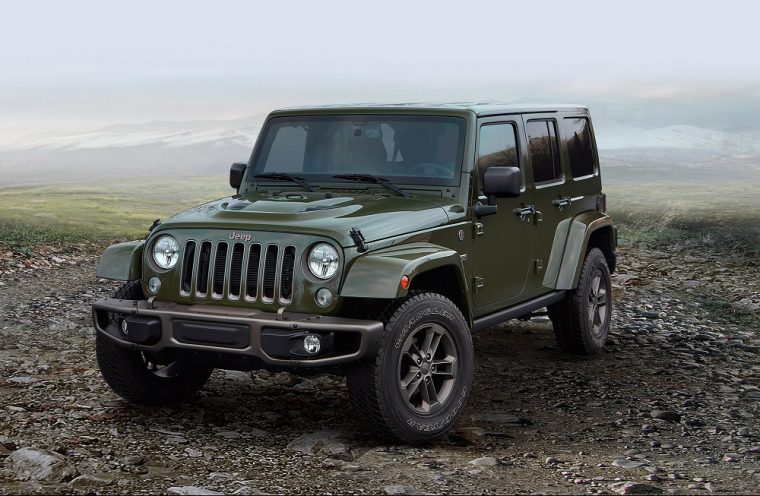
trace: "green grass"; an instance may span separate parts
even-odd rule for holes
[[[0,189],[0,247],[24,253],[30,253],[44,245],[65,245],[74,243],[87,245],[100,246],[111,241],[143,237],[156,217],[163,219],[194,205],[230,194],[231,190],[223,177],[215,177],[167,178],[160,177],[149,181],[143,178],[102,181],[96,184],[64,185],[54,185]]]
[[[232,193],[223,176],[199,177],[180,178],[159,177],[149,180],[144,178],[124,179],[77,185],[54,185],[0,189],[0,248],[31,254],[42,246],[80,244],[96,249],[111,241],[143,237],[154,219],[168,217],[187,208]],[[678,249],[710,249],[760,260],[760,182],[687,185],[668,183],[639,183],[606,185],[609,210],[619,227],[621,244],[645,244],[649,246],[667,246]]]
[[[605,187],[609,211],[619,228],[620,243],[629,245],[642,244],[655,247],[667,246],[672,249],[695,250],[706,250],[744,257],[751,260],[760,260],[760,182],[754,183],[720,183],[705,185],[687,185],[670,183],[615,185]]]

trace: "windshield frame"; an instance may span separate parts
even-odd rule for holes
[[[249,190],[253,185],[270,180],[255,177],[257,174],[268,173],[264,169],[265,164],[259,159],[273,144],[272,128],[277,124],[292,122],[320,120],[324,121],[335,120],[349,121],[370,118],[381,120],[405,121],[417,121],[424,120],[453,123],[459,127],[459,136],[453,174],[451,178],[443,178],[431,176],[409,176],[372,174],[384,178],[395,185],[404,187],[408,186],[459,187],[464,164],[465,152],[467,145],[468,122],[464,117],[457,115],[433,113],[412,113],[358,112],[345,113],[341,112],[325,114],[295,114],[270,117],[263,127],[250,159],[243,183],[243,189]],[[371,172],[360,169],[350,169],[322,174],[294,171],[287,173],[302,178],[311,184],[318,183],[356,183],[353,181],[332,177],[337,174],[365,174]]]

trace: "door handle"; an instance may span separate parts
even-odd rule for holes
[[[570,197],[561,197],[552,201],[552,204],[560,210],[561,210],[565,207],[570,205],[572,202],[572,198]]]
[[[529,206],[520,208],[514,208],[513,213],[521,220],[526,220],[531,216],[536,213],[535,206],[530,204]]]

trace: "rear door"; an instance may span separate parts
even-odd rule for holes
[[[523,298],[531,267],[532,244],[535,227],[515,214],[515,210],[528,207],[531,203],[531,191],[525,187],[525,176],[523,173],[523,186],[521,195],[516,198],[491,198],[490,203],[498,206],[497,213],[476,219],[472,263],[474,279],[473,283],[474,297],[478,315],[483,315],[515,303]],[[482,173],[489,167],[497,164],[518,167],[524,172],[527,144],[524,137],[520,115],[514,116],[494,117],[480,120],[478,130],[478,148],[475,172],[476,176],[475,184],[482,203],[488,203],[489,199],[482,196]]]
[[[559,223],[570,217],[570,209],[564,205],[570,192],[568,188],[569,179],[561,158],[560,135],[561,122],[557,113],[547,113],[543,114],[528,114],[523,116],[527,141],[533,192],[533,203],[536,209],[535,220],[536,225],[533,255],[533,270],[531,276],[531,282],[526,289],[526,296],[537,296],[550,290],[542,286],[546,267],[551,253],[555,232]]]

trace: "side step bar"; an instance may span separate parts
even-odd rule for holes
[[[501,323],[518,317],[526,314],[538,309],[561,301],[566,296],[566,291],[556,291],[522,303],[518,305],[483,316],[475,319],[472,328],[472,332],[482,331]]]

